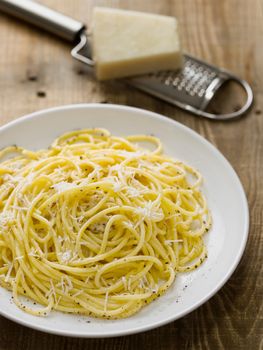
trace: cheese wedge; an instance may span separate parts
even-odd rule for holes
[[[96,76],[100,80],[125,77],[158,71],[171,69],[175,70],[181,68],[183,59],[180,44],[177,20],[173,17],[123,10],[98,7],[93,9],[92,30],[92,55],[95,62]]]

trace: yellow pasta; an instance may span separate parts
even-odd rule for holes
[[[172,284],[178,273],[190,271],[199,266],[208,255],[202,238],[211,226],[211,217],[204,197],[200,190],[202,179],[200,174],[190,166],[164,155],[160,140],[154,136],[138,135],[123,138],[113,136],[105,129],[84,129],[67,133],[57,138],[49,148],[35,152],[14,146],[6,148],[0,152],[0,285],[12,291],[14,301],[18,307],[33,315],[48,315],[52,309],[75,314],[81,314],[110,319],[128,317],[164,293]],[[21,296],[25,296],[37,303],[38,307],[28,305]]]

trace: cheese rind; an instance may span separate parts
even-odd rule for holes
[[[92,47],[96,70],[96,75],[99,80],[118,78],[170,69],[176,70],[182,66],[182,56],[179,37],[177,20],[172,17],[129,11],[97,7],[93,12]]]

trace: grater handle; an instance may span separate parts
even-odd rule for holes
[[[76,41],[85,28],[84,24],[69,17],[59,13],[35,2],[28,0],[0,0],[0,11],[7,13],[25,21],[35,25],[60,37],[68,41],[72,42]]]
[[[204,117],[215,120],[222,120],[220,121],[235,119],[240,117],[246,113],[250,108],[252,106],[253,100],[253,92],[251,87],[248,83],[248,82],[222,69],[222,73],[224,71],[227,76],[228,77],[224,80],[227,81],[235,81],[244,91],[246,95],[246,99],[243,105],[237,110],[233,112],[224,114],[215,114],[207,112],[203,110],[198,110],[194,111],[194,113],[202,117]],[[190,109],[188,111],[192,112]]]

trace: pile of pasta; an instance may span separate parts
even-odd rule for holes
[[[196,269],[208,255],[202,238],[211,226],[211,218],[206,201],[200,189],[202,178],[198,171],[188,165],[164,155],[160,140],[154,136],[140,135],[121,137],[112,136],[109,131],[102,129],[84,129],[62,134],[49,148],[34,152],[15,146],[4,148],[0,154],[0,285],[12,291],[13,300],[18,307],[33,315],[48,315],[51,310],[111,319],[128,317],[164,293],[173,283],[177,274]],[[23,296],[34,301],[30,306]]]

